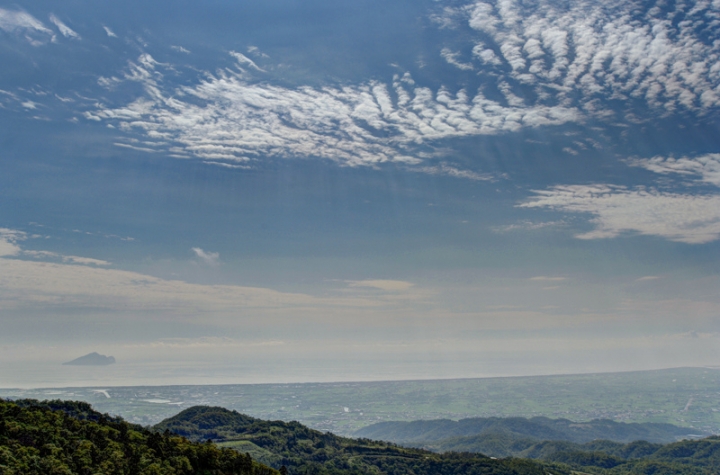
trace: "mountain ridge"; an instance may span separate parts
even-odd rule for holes
[[[710,435],[706,432],[665,423],[627,423],[604,419],[595,419],[585,422],[577,422],[562,418],[554,419],[543,417],[524,418],[520,417],[490,417],[488,418],[467,418],[456,421],[448,419],[409,421],[393,421],[381,422],[364,427],[354,432],[354,436],[384,440],[400,444],[419,446],[436,443],[444,439],[449,439],[478,436],[483,434],[496,433],[511,435],[516,438],[529,438],[541,440],[562,440],[577,443],[584,443],[599,439],[603,439],[627,443],[638,440],[660,443],[671,443],[683,438],[697,438]]]

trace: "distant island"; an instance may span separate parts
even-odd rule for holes
[[[105,366],[117,363],[113,356],[108,356],[102,355],[96,352],[93,352],[68,362],[63,363],[63,365],[91,366]]]

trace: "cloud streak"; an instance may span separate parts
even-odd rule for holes
[[[590,222],[596,227],[588,232],[577,234],[576,238],[585,239],[613,238],[630,233],[658,236],[674,241],[692,244],[702,244],[720,239],[720,195],[692,195],[664,192],[652,189],[605,185],[571,185],[553,187],[547,190],[536,191],[536,196],[518,206],[524,208],[545,208],[563,212],[588,214],[592,216]]]
[[[211,266],[215,266],[219,265],[219,253],[215,252],[207,252],[200,248],[196,247],[192,248],[192,250],[199,259],[206,264]]]
[[[0,8],[0,28],[8,32],[12,32],[26,30],[32,30],[50,35],[52,35],[52,31],[47,28],[43,23],[33,16],[28,13],[21,11],[12,11]]]
[[[405,291],[411,289],[414,285],[413,283],[395,280],[381,280],[377,279],[375,280],[369,279],[371,280],[353,281],[349,282],[349,286],[352,287],[371,288],[390,292]]]
[[[535,191],[536,196],[518,206],[524,208],[544,208],[565,212],[591,214],[591,223],[596,227],[591,231],[575,235],[581,239],[613,238],[628,233],[659,236],[674,241],[692,244],[703,244],[720,239],[720,193],[694,194],[666,191],[653,188],[604,185],[578,185],[556,186],[547,190]],[[676,158],[659,156],[648,159],[633,159],[626,161],[632,166],[644,168],[657,174],[683,177],[690,186],[700,183],[720,186],[720,154],[709,154],[701,156]]]
[[[5,228],[0,228],[0,257],[28,257],[36,259],[51,260],[58,260],[70,264],[98,266],[108,266],[112,263],[106,261],[97,259],[70,255],[64,255],[49,251],[39,250],[24,250],[20,247],[19,243],[30,238],[38,238],[38,235],[29,235],[22,231]]]
[[[346,166],[373,166],[383,163],[395,163],[411,168],[423,164],[420,148],[433,141],[466,136],[495,134],[530,127],[558,124],[580,120],[579,110],[559,106],[524,107],[518,104],[506,106],[488,99],[480,92],[471,97],[464,89],[454,93],[444,88],[437,91],[415,86],[409,75],[396,76],[391,86],[375,81],[356,86],[315,88],[301,87],[294,89],[247,82],[244,72],[220,71],[195,86],[173,89],[164,87],[160,66],[147,54],[131,64],[124,77],[104,80],[109,85],[121,80],[139,82],[144,86],[146,95],[123,107],[115,108],[102,107],[85,113],[86,119],[107,122],[129,133],[141,132],[149,139],[167,144],[164,149],[184,156],[219,162],[250,163],[268,158],[321,158]],[[486,177],[447,166],[431,166],[421,171],[473,179],[486,179]],[[239,66],[250,64],[243,60]]]
[[[65,24],[58,18],[52,13],[49,18],[52,23],[55,24],[58,29],[63,36],[67,38],[80,39],[80,35],[73,30]]]
[[[630,160],[628,163],[634,166],[641,167],[656,173],[665,175],[672,174],[679,175],[696,179],[699,177],[700,181],[720,187],[720,154],[709,154],[693,158],[689,157],[684,157],[676,159],[672,157],[655,157],[648,159],[640,159]]]

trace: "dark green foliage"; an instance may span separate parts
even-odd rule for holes
[[[625,460],[600,452],[568,451],[563,452],[559,451],[548,456],[546,460],[563,463],[574,466],[583,467],[588,466],[604,468],[612,468],[622,464],[626,461]]]
[[[229,449],[222,449],[212,444],[195,443],[171,433],[157,433],[96,412],[86,403],[56,401],[39,401],[26,400],[14,402],[0,400],[0,475],[93,475],[97,474],[114,475],[277,475],[276,471],[255,462],[248,456]]]
[[[534,461],[513,459],[496,460],[477,454],[438,454],[418,449],[402,448],[390,443],[372,441],[367,439],[349,439],[310,429],[296,422],[266,421],[256,419],[218,407],[194,407],[162,422],[154,427],[157,431],[169,430],[198,441],[213,439],[221,445],[251,444],[272,455],[264,461],[278,468],[284,466],[290,475],[357,475],[369,473],[395,475],[546,475],[548,466]],[[569,474],[569,470],[553,465],[552,474]]]
[[[654,454],[664,445],[660,444],[654,444],[644,441],[637,441],[626,444],[622,444],[605,440],[598,440],[580,446],[583,450],[604,452],[610,455],[626,459],[634,459],[648,457]]]
[[[124,420],[119,417],[114,417],[107,414],[103,414],[93,409],[88,402],[55,400],[38,401],[33,399],[20,399],[11,401],[20,407],[45,408],[54,411],[61,411],[73,418],[81,420],[88,420],[96,422],[105,421],[118,423]]]
[[[626,444],[604,440],[596,440],[582,444],[559,440],[541,441],[531,438],[518,439],[513,433],[496,433],[484,434],[482,442],[486,448],[494,448],[490,453],[504,457],[519,457],[500,460],[493,460],[477,454],[454,452],[436,454],[367,439],[348,439],[312,430],[296,422],[264,421],[221,408],[194,407],[156,425],[156,430],[172,430],[198,440],[215,439],[222,444],[246,443],[273,456],[267,461],[277,467],[285,466],[290,474],[329,475],[372,473],[384,473],[390,475],[461,475],[518,473],[527,474],[567,473],[572,470],[582,473],[609,475],[645,474],[650,475],[708,475],[720,473],[720,438],[712,437],[701,440],[679,442],[666,445],[637,441]],[[453,440],[459,445],[470,438],[459,437]],[[509,425],[522,426],[522,421],[516,420]],[[544,463],[535,463],[526,459],[540,460]]]

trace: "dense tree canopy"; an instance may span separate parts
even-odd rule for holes
[[[0,401],[0,475],[99,475],[211,475],[277,475],[276,471],[253,461],[250,456],[206,443],[195,443],[175,434],[155,432],[94,411],[88,404],[79,402],[47,401],[43,402],[25,400],[16,402]]]

